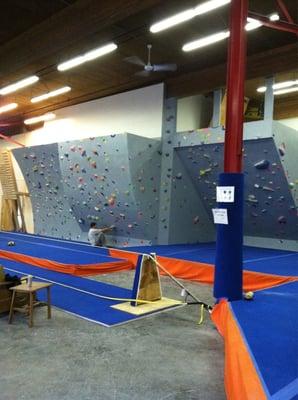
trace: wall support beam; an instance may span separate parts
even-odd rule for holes
[[[222,89],[217,89],[213,91],[213,107],[212,126],[214,128],[220,126],[221,113],[222,93]]]
[[[264,103],[264,120],[268,121],[269,120],[273,121],[274,105],[274,96],[273,91],[274,77],[269,77],[271,78],[267,78],[265,82],[265,86],[267,87],[265,94]]]
[[[169,244],[170,232],[170,222],[171,198],[173,179],[172,175],[173,167],[173,138],[176,133],[177,117],[177,98],[167,98],[164,103],[162,135],[162,147],[161,170],[161,180],[160,184],[159,209],[158,244]]]
[[[276,0],[277,5],[280,11],[286,18],[288,22],[293,24],[294,22],[294,21],[291,16],[283,0]]]

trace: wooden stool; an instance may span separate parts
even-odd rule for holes
[[[50,283],[36,282],[32,282],[32,285],[29,287],[26,283],[9,288],[13,292],[10,307],[9,318],[8,323],[11,324],[12,322],[14,311],[25,312],[29,314],[29,319],[28,323],[29,327],[33,327],[33,307],[38,304],[47,305],[47,315],[49,320],[51,317],[51,306],[50,287],[53,285]],[[29,303],[25,310],[25,308],[14,307],[15,300],[17,292],[18,293],[28,294]],[[34,295],[38,290],[47,288],[47,302],[43,303],[38,302],[34,303]]]
[[[8,312],[10,308],[11,298],[11,293],[9,290],[9,285],[11,285],[13,283],[9,281],[2,281],[4,282],[0,282],[0,314],[6,312]]]

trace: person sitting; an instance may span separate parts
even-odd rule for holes
[[[103,233],[111,231],[114,229],[114,226],[107,227],[103,228],[97,228],[95,221],[90,224],[90,228],[88,234],[88,239],[92,246],[101,246],[99,247],[105,246],[106,242],[105,234]]]

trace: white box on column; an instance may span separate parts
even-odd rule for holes
[[[223,202],[224,203],[232,203],[234,202],[235,188],[234,186],[217,186],[216,189],[216,201],[219,203]]]

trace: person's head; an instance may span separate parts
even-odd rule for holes
[[[95,222],[91,222],[90,227],[91,228],[96,228],[96,223]]]

